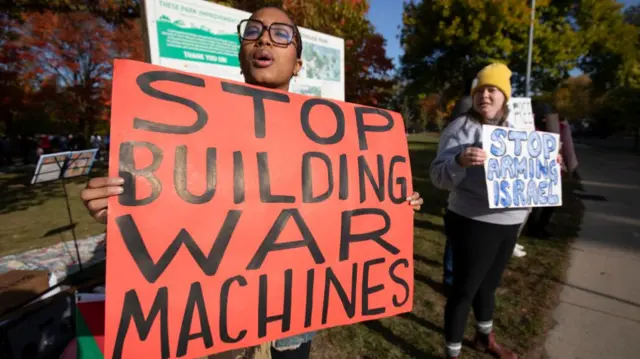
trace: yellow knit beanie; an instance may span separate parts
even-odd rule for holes
[[[512,73],[510,69],[505,65],[501,63],[494,63],[485,67],[479,71],[475,79],[474,79],[471,91],[471,96],[474,96],[476,89],[480,88],[483,86],[494,86],[503,92],[507,101],[509,101],[511,94],[511,85],[510,80]]]

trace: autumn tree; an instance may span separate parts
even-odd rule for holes
[[[29,13],[50,11],[56,13],[87,12],[102,18],[112,23],[120,23],[128,19],[132,19],[139,18],[141,14],[141,0],[11,0],[9,5],[3,5],[1,7],[5,14],[15,19],[21,19],[23,14]]]
[[[593,102],[593,96],[592,92],[593,88],[592,82],[588,74],[575,77],[571,77],[561,83],[561,84],[555,92],[553,100],[556,108],[560,115],[570,120],[576,120],[588,118],[594,109]]]
[[[25,97],[25,90],[20,71],[21,69],[20,64],[23,59],[21,52],[20,36],[15,27],[13,26],[14,22],[5,14],[0,15],[0,117],[3,121],[0,125],[0,132],[11,133],[13,130],[14,117],[21,107]]]
[[[392,61],[386,55],[383,37],[377,33],[366,17],[369,8],[367,0],[340,0],[336,1],[314,0],[207,0],[212,2],[250,12],[266,6],[282,7],[290,12],[294,20],[299,26],[340,37],[345,39],[345,89],[347,101],[373,105],[386,103],[392,94],[393,79],[388,75],[393,66]],[[49,10],[59,13],[87,12],[99,17],[109,23],[120,23],[139,18],[141,13],[140,0],[16,0],[14,12],[44,11]]]
[[[29,55],[29,60],[22,63],[24,75],[36,90],[47,90],[47,99],[59,105],[50,108],[56,118],[77,123],[77,129],[87,135],[94,131],[97,120],[105,117],[110,91],[110,85],[114,58],[123,57],[141,59],[143,47],[139,25],[135,21],[127,20],[123,24],[115,25],[89,12],[66,12],[56,13],[46,11],[25,14],[20,26],[21,40],[24,45],[22,52]]]

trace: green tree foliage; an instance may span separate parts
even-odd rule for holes
[[[582,71],[590,76],[593,82],[595,92],[601,95],[608,90],[624,85],[634,68],[636,61],[638,40],[637,29],[626,21],[622,12],[622,5],[613,0],[582,0],[576,8],[575,13],[575,21],[580,30],[580,37],[585,47],[585,51],[581,54],[579,65]]]
[[[440,93],[447,99],[456,98],[469,91],[467,83],[483,65],[490,61],[503,61],[515,72],[512,81],[516,93],[522,94],[528,49],[528,40],[530,17],[529,1],[515,0],[442,0],[432,1],[409,2],[405,4],[401,39],[405,52],[402,61],[402,75],[411,82],[409,91],[413,93]],[[594,96],[603,96],[607,91],[632,82],[640,84],[640,68],[638,64],[638,43],[637,28],[630,24],[639,17],[637,7],[627,10],[626,21],[621,10],[622,5],[614,0],[537,0],[532,68],[532,86],[535,91],[552,92],[568,77],[569,71],[579,67],[592,81],[592,92]],[[559,92],[566,92],[567,88],[561,88]]]
[[[514,72],[515,87],[521,90],[526,67],[530,10],[528,1],[516,0],[443,0],[405,3],[401,39],[405,52],[402,58],[402,74],[413,82],[413,87],[418,91],[439,92],[448,97],[457,97],[469,91],[466,85],[479,69],[489,61],[501,61],[507,63]],[[582,46],[578,38],[578,32],[565,18],[569,10],[546,0],[538,0],[536,23],[536,46],[533,53],[533,76],[536,88],[553,87],[576,65]]]
[[[628,8],[624,13],[624,20],[627,26],[626,32],[624,33],[625,39],[618,39],[623,44],[618,49],[618,67],[616,73],[615,83],[617,86],[610,88],[600,101],[602,104],[594,116],[602,124],[606,124],[614,130],[633,132],[635,136],[635,147],[640,149],[640,50],[639,46],[640,38],[640,6],[634,6]]]

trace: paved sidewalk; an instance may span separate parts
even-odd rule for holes
[[[583,179],[584,192],[578,192],[586,209],[580,234],[572,249],[571,264],[560,297],[561,302],[553,314],[557,324],[549,334],[545,346],[551,359],[640,358],[640,157],[636,155],[580,146],[577,150],[580,163],[580,174]]]
[[[0,273],[12,270],[24,270],[45,269],[55,274],[58,281],[75,272],[79,269],[77,263],[76,251],[73,241],[64,242],[48,247],[33,250],[18,254],[0,257]],[[104,234],[81,240],[78,240],[78,247],[84,268],[96,263],[105,259]]]

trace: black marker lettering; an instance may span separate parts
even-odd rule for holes
[[[199,282],[195,282],[191,285],[183,318],[179,336],[176,356],[181,357],[187,354],[188,343],[192,340],[202,338],[205,348],[209,348],[213,346],[213,339],[206,309],[205,301],[203,296],[201,284]],[[200,332],[190,333],[194,313],[196,308],[197,308],[200,321]]]
[[[264,90],[241,85],[224,82],[222,82],[222,88],[225,92],[243,96],[253,97],[254,107],[254,114],[255,134],[256,138],[264,138],[266,134],[265,112],[264,101],[269,100],[286,103],[290,102],[289,96],[285,94],[281,93]]]
[[[389,196],[392,202],[396,204],[400,204],[406,201],[408,194],[407,183],[407,179],[404,177],[400,177],[395,180],[395,184],[400,185],[400,196],[396,197],[393,192],[394,180],[394,168],[397,163],[406,163],[406,158],[401,156],[393,156],[390,162],[389,174],[388,179],[388,188]]]
[[[357,287],[357,263],[353,263],[352,267],[351,290],[351,298],[348,297],[344,288],[333,271],[330,266],[326,270],[322,316],[322,324],[326,324],[328,320],[328,310],[329,306],[330,290],[333,285],[345,310],[345,312],[349,318],[353,318],[355,316]]]
[[[192,204],[202,204],[210,201],[215,194],[217,182],[216,157],[216,148],[207,148],[206,155],[206,191],[201,195],[193,195],[187,188],[188,177],[187,172],[187,146],[179,146],[176,148],[174,172],[174,180],[176,193],[185,201]]]
[[[395,272],[396,268],[400,265],[402,265],[406,268],[410,267],[407,259],[398,259],[390,266],[389,270],[389,274],[392,280],[403,287],[405,294],[405,298],[400,302],[395,294],[392,299],[394,307],[400,307],[406,303],[409,298],[410,289],[408,283],[402,278],[396,275]]]
[[[231,285],[236,282],[242,287],[247,285],[246,279],[242,276],[236,276],[226,280],[222,285],[220,296],[220,338],[223,343],[236,343],[242,340],[247,335],[247,330],[241,330],[235,338],[231,337],[228,331],[228,311],[229,293]]]
[[[348,199],[349,195],[349,183],[348,168],[347,157],[345,153],[340,156],[340,178],[339,199],[344,200]]]
[[[298,209],[283,209],[279,215],[247,267],[247,270],[255,270],[260,268],[266,257],[269,252],[303,247],[307,247],[316,264],[324,263],[325,259],[313,235],[304,220]],[[294,217],[293,218],[303,238],[302,240],[283,243],[275,243],[285,227],[290,217]]]
[[[326,154],[319,152],[308,152],[303,155],[302,164],[302,187],[303,203],[317,203],[328,199],[333,192],[334,183],[332,162]],[[313,194],[313,179],[311,161],[312,158],[316,158],[322,160],[327,168],[328,184],[328,188],[326,192],[315,197]]]
[[[242,152],[238,151],[233,153],[234,165],[234,204],[239,204],[245,202],[245,187],[244,166]]]
[[[119,176],[124,179],[123,192],[118,198],[119,203],[124,206],[140,206],[149,204],[158,198],[162,190],[162,184],[154,174],[160,166],[163,159],[163,154],[161,149],[153,143],[131,141],[121,143],[119,151]],[[151,165],[142,169],[136,169],[134,150],[135,147],[143,147],[147,149],[152,153],[153,159]],[[140,176],[146,179],[151,186],[151,194],[146,198],[140,199],[136,199],[136,176]]]
[[[257,152],[258,166],[258,170],[260,198],[263,203],[295,203],[295,197],[287,195],[272,195],[271,190],[270,173],[268,165],[268,152]]]
[[[399,249],[383,239],[382,236],[388,232],[390,228],[390,217],[384,210],[376,208],[362,208],[354,210],[342,212],[340,250],[340,261],[349,260],[349,251],[351,243],[372,240],[389,252],[394,255],[400,253]],[[356,217],[364,215],[374,215],[381,216],[384,220],[385,224],[383,228],[360,234],[351,234],[352,218]]]
[[[360,150],[368,150],[368,145],[366,135],[367,132],[383,132],[388,131],[392,129],[394,124],[393,119],[390,113],[384,110],[374,108],[362,107],[355,107],[356,118],[356,122],[359,142]],[[383,126],[366,125],[364,122],[364,114],[374,114],[379,115],[383,117],[387,120],[387,124]]]
[[[325,145],[329,145],[337,143],[344,137],[345,127],[345,119],[344,114],[339,106],[333,102],[325,99],[311,98],[304,102],[301,109],[301,122],[302,128],[306,136],[317,144]],[[329,107],[333,113],[336,120],[336,130],[334,134],[328,137],[323,137],[319,135],[311,128],[310,119],[310,112],[316,105],[323,105]],[[324,117],[323,121],[327,119]]]
[[[185,246],[194,260],[204,273],[209,276],[214,275],[218,268],[242,212],[238,210],[229,210],[221,229],[207,257],[186,230],[182,229],[156,263],[152,258],[138,229],[132,216],[128,214],[116,218],[116,222],[126,247],[146,280],[150,283],[154,283],[163,273],[167,268],[181,247]]]
[[[369,288],[369,271],[371,266],[385,262],[385,258],[378,258],[372,260],[366,261],[363,266],[362,298],[362,315],[365,316],[377,315],[385,313],[386,309],[384,307],[376,308],[369,308],[369,295],[373,294],[380,291],[384,290],[384,285],[380,284]]]
[[[188,107],[196,112],[197,118],[194,124],[189,126],[180,126],[167,124],[157,123],[138,118],[134,119],[133,126],[135,129],[170,134],[191,134],[197,132],[205,126],[208,120],[208,115],[205,109],[195,102],[191,100],[175,95],[163,92],[152,87],[151,84],[157,81],[169,81],[202,88],[206,87],[204,79],[190,75],[175,72],[165,71],[151,71],[142,74],[137,77],[136,82],[140,89],[146,94],[151,97],[166,101],[178,103]]]
[[[113,353],[113,358],[118,359],[122,358],[125,339],[128,334],[129,324],[133,321],[137,330],[139,339],[145,341],[149,335],[154,323],[159,314],[161,353],[161,359],[166,359],[170,357],[169,337],[168,326],[168,287],[161,287],[158,290],[155,298],[147,317],[145,318],[139,298],[134,289],[129,290],[125,295],[120,321],[116,336]]]
[[[366,158],[362,155],[358,156],[359,187],[360,193],[360,203],[364,203],[366,200],[366,190],[365,177],[368,179],[379,201],[383,202],[385,198],[385,190],[384,181],[385,177],[384,172],[384,162],[383,155],[376,155],[378,168],[378,178],[377,183],[370,168],[367,163]]]
[[[311,326],[312,322],[314,291],[313,292],[314,287],[315,277],[315,270],[312,268],[307,271],[307,279],[306,298],[305,321],[304,327],[307,328]]]
[[[282,332],[285,333],[290,330],[292,294],[292,269],[285,270],[284,293],[283,314],[281,315],[268,316],[267,295],[268,291],[266,274],[260,275],[259,280],[259,289],[258,328],[258,337],[263,339],[267,334],[267,324],[271,322],[282,320]],[[269,274],[273,276],[275,274]]]

